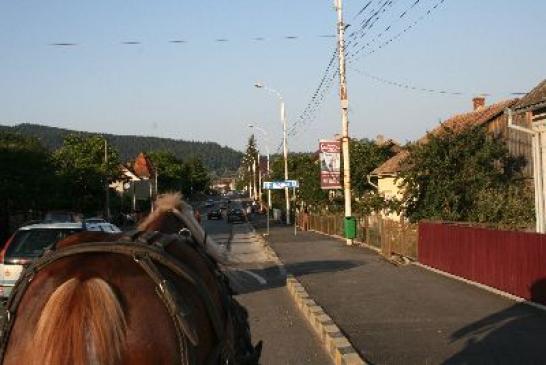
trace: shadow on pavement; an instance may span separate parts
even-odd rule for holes
[[[285,265],[286,270],[290,273],[296,276],[301,276],[311,274],[329,272],[336,272],[344,270],[348,270],[355,267],[364,265],[364,262],[360,261],[356,261],[336,260],[326,260],[324,261],[313,261],[290,264]]]
[[[546,312],[523,303],[519,303],[477,321],[454,332],[451,336],[452,341],[466,341],[465,348],[445,361],[444,364],[542,364],[546,363],[546,353],[544,349],[546,342]],[[533,301],[543,302],[546,295],[546,279],[541,279],[533,284],[531,291]]]
[[[239,294],[244,294],[278,287],[286,285],[286,276],[282,274],[277,265],[272,265],[265,268],[256,269],[250,268],[241,269],[235,268],[230,268],[230,281],[235,291]],[[300,276],[319,273],[334,272],[346,270],[363,265],[363,262],[357,261],[330,260],[324,261],[313,261],[290,264],[285,266],[286,271],[296,276]],[[256,277],[247,273],[249,272],[266,280],[265,284],[261,283]]]

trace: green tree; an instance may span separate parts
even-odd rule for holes
[[[367,139],[363,139],[359,140],[354,139],[350,141],[351,176],[353,195],[360,197],[365,193],[373,189],[367,181],[367,176],[377,167],[394,155],[393,146],[392,142],[379,145],[374,141]]]
[[[0,238],[4,239],[8,232],[11,215],[17,212],[24,212],[30,210],[45,210],[55,199],[57,190],[53,163],[48,152],[42,146],[37,139],[9,132],[0,132],[0,189]]]
[[[184,182],[189,180],[186,174],[183,162],[177,158],[172,152],[164,150],[154,151],[147,153],[153,165],[158,170],[158,189],[160,193],[163,193],[171,191],[183,191]]]
[[[185,187],[184,194],[190,195],[197,192],[207,192],[209,188],[211,179],[208,171],[205,167],[200,159],[196,158],[191,158],[185,163],[183,168],[186,181],[184,185]]]
[[[107,149],[108,163],[105,163],[105,140],[102,136],[90,135],[81,135],[73,134],[65,137],[62,147],[53,153],[58,174],[61,179],[61,183],[64,201],[67,207],[87,213],[94,213],[104,206],[104,198],[105,184],[118,179],[120,175],[119,165],[120,163],[117,151],[109,145]]]
[[[424,219],[437,219],[453,221],[475,221],[494,223],[498,223],[504,219],[490,208],[493,197],[497,202],[510,202],[519,206],[518,211],[523,213],[518,217],[512,217],[514,225],[529,225],[532,214],[532,200],[526,192],[521,172],[525,163],[524,159],[511,157],[502,141],[487,134],[483,127],[478,126],[456,131],[445,127],[439,134],[429,134],[427,143],[409,145],[410,154],[405,163],[409,168],[401,174],[405,193],[406,215],[413,221]]]
[[[328,203],[328,196],[327,191],[321,189],[320,184],[320,164],[315,154],[307,153],[293,153],[288,155],[288,164],[289,178],[293,180],[299,180],[299,187],[296,191],[297,203],[303,202],[307,205],[316,205]],[[272,175],[272,180],[284,180],[284,157],[279,157],[274,159],[271,165]],[[284,191],[280,190],[274,192],[272,196],[275,206],[284,208]]]
[[[255,137],[252,133],[248,140],[246,149],[244,154],[241,160],[238,177],[237,185],[239,188],[247,186],[248,182],[252,181],[253,173],[253,167],[255,163],[257,168],[258,164],[258,152]]]

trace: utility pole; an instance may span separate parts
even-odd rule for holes
[[[349,151],[348,110],[348,97],[346,81],[345,58],[345,42],[344,38],[345,32],[345,25],[343,19],[342,4],[342,0],[335,0],[335,6],[337,14],[338,42],[339,69],[340,83],[340,99],[342,119],[342,150],[344,167],[343,172],[343,180],[345,208],[345,217],[352,217],[351,196],[350,161]],[[346,241],[347,245],[353,245],[353,238],[347,238]]]
[[[107,146],[108,148],[106,137],[104,140],[104,152],[105,174],[105,216],[106,220],[110,220],[110,203],[109,186],[107,173],[108,171],[108,151]]]
[[[253,200],[255,201],[257,200],[257,196],[256,179],[256,160],[255,156],[253,156],[252,173],[253,194]]]
[[[248,168],[249,176],[249,182],[248,186],[249,192],[249,197],[251,200],[253,195],[252,186],[252,180],[251,171],[251,167],[249,164]]]
[[[281,97],[281,118],[283,122],[283,143],[284,165],[284,169],[285,181],[288,180],[288,166],[287,161],[288,157],[287,134],[287,122],[285,112],[285,106],[284,101]],[[289,191],[288,187],[285,187],[286,214],[286,224],[290,226],[290,200]]]
[[[262,182],[261,163],[261,158],[259,152],[258,153],[258,161],[257,165],[258,175],[258,199],[260,208],[260,212],[262,208]]]
[[[280,107],[281,121],[283,125],[283,143],[284,165],[284,174],[285,180],[288,180],[288,167],[287,160],[288,156],[287,137],[287,122],[285,110],[285,105],[284,100],[281,94],[277,91],[266,86],[262,83],[257,82],[253,85],[257,88],[262,88],[271,93],[275,94],[278,98],[280,102]],[[288,187],[285,187],[286,214],[286,224],[290,226],[290,200],[289,191]]]

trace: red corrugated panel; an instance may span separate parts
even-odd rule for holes
[[[505,231],[443,223],[424,222],[419,224],[418,258],[421,263],[455,275],[493,287],[524,298],[537,301],[546,304],[546,257],[546,235],[522,232]]]

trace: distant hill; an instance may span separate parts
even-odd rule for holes
[[[164,138],[127,135],[123,135],[103,134],[112,145],[119,151],[122,161],[126,161],[134,159],[141,151],[167,150],[172,152],[180,159],[185,160],[191,157],[196,157],[202,160],[205,165],[211,170],[220,175],[227,172],[234,172],[238,167],[243,154],[231,148],[212,142],[187,141]],[[53,151],[61,146],[64,138],[68,134],[78,133],[79,134],[97,134],[95,133],[83,132],[53,127],[25,123],[14,126],[4,126],[0,125],[0,131],[10,131],[38,138],[46,148]]]

